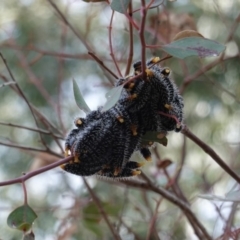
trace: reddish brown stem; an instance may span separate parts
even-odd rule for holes
[[[221,159],[219,155],[210,147],[201,140],[190,131],[187,127],[188,126],[184,126],[181,132],[183,134],[194,142],[200,147],[220,165],[229,175],[239,183],[240,183],[240,177],[225,163],[223,159]]]
[[[70,156],[48,165],[44,167],[38,169],[34,171],[27,173],[24,175],[18,178],[12,179],[13,180],[4,181],[0,182],[0,186],[5,186],[17,183],[21,183],[35,176],[59,166],[68,162],[72,160],[73,158],[74,157]]]
[[[113,49],[112,40],[112,26],[114,14],[114,11],[112,11],[111,20],[110,18],[109,33],[109,42],[110,52],[110,56],[111,56],[115,66],[117,70],[119,76],[122,77],[122,74],[120,70],[116,60],[115,57]]]

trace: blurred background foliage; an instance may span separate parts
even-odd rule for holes
[[[83,112],[79,110],[74,100],[72,88],[72,79],[76,80],[87,103],[92,110],[106,103],[105,95],[112,87],[115,79],[104,71],[88,53],[86,43],[104,64],[118,75],[110,54],[109,35],[109,27],[112,11],[106,3],[87,3],[80,0],[60,0],[55,2],[66,18],[83,37],[85,45],[62,20],[47,0],[9,0],[0,2],[0,49],[19,85],[28,100],[51,124],[47,124],[37,115],[38,127],[51,132],[58,136],[57,141],[52,134],[44,134],[43,139],[51,151],[46,151],[38,133],[21,128],[4,125],[10,123],[33,128],[37,127],[28,106],[22,97],[14,91],[14,85],[2,86],[0,90],[0,181],[8,180],[57,160],[63,156],[64,137],[73,127],[73,120],[78,116],[84,116]],[[174,2],[166,1],[158,8],[148,11],[145,33],[146,41],[148,45],[168,43],[177,32],[187,29],[195,29],[205,37],[227,45],[223,60],[216,62],[218,58],[201,59],[193,57],[184,60],[170,59],[164,62],[172,71],[172,76],[182,92],[185,104],[185,122],[193,133],[214,149],[236,173],[240,173],[240,114],[239,53],[240,37],[239,18],[240,0],[225,1],[219,0],[204,1],[192,0],[179,0]],[[181,173],[178,184],[185,197],[191,202],[193,211],[209,232],[215,238],[222,234],[232,208],[232,202],[222,203],[199,198],[198,194],[213,194],[223,196],[235,186],[235,181],[222,169],[199,147],[179,133],[169,133],[167,147],[157,146],[158,155],[143,168],[144,173],[157,185],[164,186],[168,183],[166,172],[172,177],[180,167]],[[58,168],[34,177],[26,182],[30,206],[37,212],[38,216],[33,228],[36,238],[49,240],[62,239],[114,239],[110,231],[82,181],[81,177],[71,175]],[[180,209],[151,191],[143,191],[90,176],[87,180],[94,192],[99,198],[112,223],[118,230],[122,239],[197,239],[191,227]],[[7,216],[15,208],[23,203],[23,191],[19,184],[0,187],[0,239],[5,240],[21,239],[22,234],[9,228],[6,223]],[[117,62],[124,76],[129,52],[129,23],[124,15],[115,12],[112,29],[112,45]],[[141,47],[137,31],[134,29],[134,47],[133,62],[141,58]],[[4,64],[0,60],[0,85],[11,80]],[[147,57],[155,55],[162,57],[166,54],[158,49],[146,49]],[[159,162],[169,158],[173,163],[166,170],[159,169]],[[235,210],[233,226],[240,226],[240,214]],[[133,0],[133,9],[139,8],[141,1]],[[206,71],[203,67],[216,61],[215,66]],[[19,145],[27,147],[23,149],[6,146],[6,143],[12,145]],[[136,22],[140,24],[140,15],[138,11],[134,16]],[[156,221],[154,228],[150,229],[150,223],[155,215]],[[32,151],[28,148],[44,149],[42,151]],[[189,85],[185,84],[188,79],[192,79]],[[199,76],[193,76],[200,71]]]

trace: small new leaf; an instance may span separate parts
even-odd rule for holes
[[[120,13],[126,13],[127,11],[128,5],[129,7],[130,0],[112,0],[111,4],[110,5],[112,9],[112,10],[116,11]]]
[[[103,107],[102,110],[102,112],[109,110],[111,108],[116,104],[120,97],[122,92],[123,86],[124,85],[120,85],[120,86],[114,88],[108,92],[106,96],[107,96],[107,101]]]
[[[87,104],[86,103],[83,97],[82,96],[81,92],[75,80],[73,78],[73,89],[75,101],[78,107],[86,113],[90,112],[91,111]]]
[[[26,205],[22,205],[24,206],[19,207],[10,213],[10,214],[7,219],[7,223],[9,227],[20,230],[24,232],[26,232],[31,228],[34,221],[37,217],[37,215],[30,206]]]
[[[165,45],[162,46],[162,50],[163,50],[172,56],[182,59],[183,59],[190,56],[198,56],[202,58],[204,57],[217,56],[225,50],[225,46],[219,43],[209,39],[198,37],[185,37],[187,38],[180,39],[169,44]]]

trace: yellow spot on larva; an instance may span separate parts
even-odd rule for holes
[[[178,123],[176,126],[177,130],[178,129],[181,127],[181,123]]]
[[[132,175],[134,176],[142,174],[141,173],[141,171],[139,170],[132,170]]]
[[[157,63],[161,60],[160,59],[159,57],[155,57],[150,61],[153,63]]]
[[[121,167],[120,169],[119,167],[115,169],[114,172],[114,176],[117,176],[121,171]]]
[[[65,148],[64,155],[66,157],[67,157],[71,154],[69,154],[69,149],[67,148]]]
[[[137,126],[135,125],[133,125],[132,124],[131,129],[133,136],[136,136],[138,134],[137,131]]]
[[[168,68],[166,68],[162,70],[162,74],[165,76],[168,76],[170,73],[170,69]]]
[[[135,83],[130,83],[129,86],[130,90],[131,89],[135,86]]]
[[[131,100],[135,99],[136,97],[137,99],[137,94],[134,94],[130,95],[128,99]]]
[[[123,121],[125,120],[121,117],[118,117],[117,120],[121,123],[125,122]]]
[[[149,69],[146,69],[145,71],[148,77],[152,77],[153,75],[153,71]]]
[[[79,118],[75,120],[75,125],[82,125],[82,123],[81,118],[80,120]]]
[[[167,104],[166,104],[163,106],[169,110],[172,110],[173,108],[171,105]]]
[[[64,171],[65,167],[65,164],[63,164],[59,166],[61,167],[59,168],[62,168]]]
[[[77,155],[76,157],[75,155],[74,160],[73,162],[76,163],[80,163],[80,161]]]
[[[139,75],[141,72],[137,70],[133,73],[136,75]]]
[[[145,161],[151,162],[152,160],[151,156],[149,156],[145,158],[147,160]]]

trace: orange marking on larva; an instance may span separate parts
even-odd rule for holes
[[[139,170],[132,170],[132,175],[134,176],[142,174],[141,173],[141,171]]]
[[[160,59],[159,57],[155,57],[150,61],[153,63],[157,63],[161,60]]]

